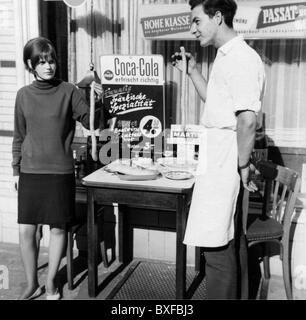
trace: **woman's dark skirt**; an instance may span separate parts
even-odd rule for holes
[[[63,229],[75,222],[75,179],[74,174],[36,174],[20,173],[18,195],[18,224],[41,224],[50,225],[51,228],[54,227]]]

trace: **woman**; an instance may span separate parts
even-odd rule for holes
[[[71,146],[75,131],[76,120],[80,122],[87,128],[89,127],[89,107],[75,86],[55,78],[57,59],[55,50],[51,42],[45,38],[39,37],[28,41],[24,48],[23,59],[26,69],[34,75],[35,79],[33,83],[22,88],[18,92],[16,97],[14,121],[14,135],[12,148],[13,158],[13,172],[15,179],[15,185],[18,190],[18,215],[20,246],[27,282],[27,286],[18,299],[33,299],[42,294],[42,289],[38,284],[37,269],[38,248],[36,237],[40,224],[50,225],[50,233],[48,273],[45,287],[47,300],[59,300],[60,296],[55,280],[66,242],[66,227],[74,222],[75,185],[74,168],[74,163]],[[98,95],[102,94],[101,86],[95,83],[95,90]]]

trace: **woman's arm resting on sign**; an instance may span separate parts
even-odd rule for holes
[[[73,118],[81,123],[85,127],[83,128],[89,129],[90,125],[89,103],[79,89],[75,89],[72,95]],[[100,115],[102,104],[101,100],[103,93],[102,85],[95,82],[93,82],[94,91],[95,109],[94,125],[94,129],[98,129],[100,122]]]
[[[241,178],[243,184],[245,188],[251,192],[258,190],[256,186],[253,182],[249,180],[250,169],[249,164],[250,157],[254,147],[256,128],[256,115],[254,111],[244,110],[246,111],[239,112],[237,116],[237,133],[238,155],[238,165]]]

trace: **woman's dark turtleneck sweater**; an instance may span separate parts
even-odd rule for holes
[[[12,149],[13,153],[13,159],[12,166],[14,175],[19,175],[19,172],[39,174],[66,174],[73,173],[74,169],[74,165],[71,146],[75,131],[75,124],[76,120],[82,123],[84,127],[89,128],[89,106],[75,86],[60,80],[54,79],[50,81],[40,81],[36,80],[31,84],[20,89],[17,93],[15,105],[14,126],[15,124]]]

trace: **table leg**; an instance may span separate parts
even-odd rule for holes
[[[195,250],[195,272],[200,272],[201,270],[201,247],[196,247]]]
[[[94,193],[94,190],[88,187],[87,219],[87,226],[88,248],[88,293],[90,297],[95,297],[97,290],[97,225],[95,217]]]
[[[119,262],[125,264],[123,265],[127,264],[127,258],[128,254],[127,253],[128,247],[127,240],[128,242],[127,235],[128,230],[125,228],[127,228],[126,219],[126,207],[123,205],[118,205],[118,229],[119,255]]]
[[[177,200],[176,223],[176,299],[184,299],[186,294],[186,245],[183,244],[183,239],[185,231],[186,225],[187,210],[186,197],[185,195],[180,195]]]
[[[118,247],[119,258],[119,262],[122,263],[124,262],[124,215],[122,211],[122,207],[120,206],[118,206],[118,241],[119,249]]]

